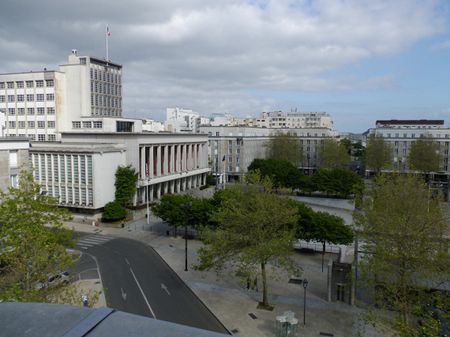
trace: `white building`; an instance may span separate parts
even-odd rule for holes
[[[443,173],[450,173],[449,164],[450,128],[444,128],[444,120],[377,120],[375,128],[370,129],[364,134],[366,143],[368,137],[373,134],[380,137],[392,147],[393,155],[392,154],[393,161],[392,165],[395,170],[405,171],[409,170],[407,160],[412,143],[421,138],[426,138],[432,140],[438,144],[441,158],[440,169],[439,171]]]
[[[206,176],[210,170],[208,166],[208,149],[207,136],[199,134],[185,134],[122,132],[97,131],[77,131],[62,133],[61,142],[43,143],[35,143],[31,149],[31,162],[36,179],[50,195],[56,197],[61,205],[83,212],[99,213],[107,202],[114,200],[114,193],[115,173],[118,166],[131,165],[138,173],[138,190],[133,204],[142,204],[147,200],[152,201],[167,193],[176,193],[204,185],[206,181]]]
[[[142,131],[148,132],[152,132],[156,133],[165,131],[165,127],[163,123],[161,122],[150,119],[145,119],[143,120],[142,121]]]
[[[280,111],[273,112],[264,112],[256,119],[255,126],[263,128],[322,128],[333,129],[333,123],[330,115],[325,112],[292,112],[288,113]]]
[[[84,117],[120,117],[122,113],[122,95],[121,82],[122,66],[92,57],[77,55],[77,51],[73,50],[68,59],[68,64],[60,65],[58,70],[49,70],[4,74],[0,74],[0,112],[6,113],[6,127],[5,136],[25,136],[34,141],[54,141],[58,139],[61,132],[67,131],[72,128],[72,121]]]
[[[192,110],[188,109],[175,107],[176,108],[166,108],[166,130],[170,132],[179,133],[179,132],[190,133],[197,133],[200,125],[200,115]]]
[[[19,170],[29,168],[29,153],[30,143],[27,138],[15,137],[0,137],[0,190],[5,191],[10,187],[17,187],[18,183]]]
[[[244,127],[209,127],[200,127],[201,132],[208,134],[209,146],[209,159],[213,174],[218,175],[225,175],[227,179],[238,178],[247,172],[248,167],[254,159],[259,158],[263,159],[267,157],[267,144],[271,137],[278,133],[289,133],[297,136],[303,149],[303,158],[300,167],[304,169],[311,169],[315,167],[318,159],[318,147],[323,139],[328,138],[334,138],[338,135],[336,132],[327,128],[291,129]]]

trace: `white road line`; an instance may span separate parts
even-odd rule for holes
[[[127,264],[130,265],[129,260],[128,262],[127,258],[124,258]]]
[[[107,242],[111,240],[112,239],[99,239],[91,237],[87,237],[85,238],[81,238],[80,241],[86,240],[87,241],[100,242],[104,243],[102,242]]]
[[[78,242],[77,245],[82,246],[92,247],[96,245],[90,243]]]
[[[88,248],[89,247],[80,246],[80,248],[87,250]]]
[[[153,317],[153,318],[157,319],[156,316],[153,311],[141,287],[141,286],[138,281],[131,267],[130,266],[130,271],[135,281],[138,286],[139,290],[140,290],[143,297]]]

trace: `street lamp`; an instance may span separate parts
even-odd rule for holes
[[[189,212],[192,206],[192,202],[188,202],[181,205],[183,209],[184,213],[185,236],[185,271],[188,271],[188,259],[187,255],[188,251],[188,245],[187,228],[189,216]]]
[[[303,284],[304,292],[304,305],[303,320],[303,324],[306,325],[306,291],[308,284],[308,283],[307,279],[303,279],[302,286]]]

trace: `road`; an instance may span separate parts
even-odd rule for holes
[[[228,332],[212,313],[208,310],[198,298],[152,248],[140,242],[134,240],[104,236],[98,233],[79,237],[76,248],[95,257],[99,267],[108,306],[123,311],[136,314],[222,333],[228,334]]]

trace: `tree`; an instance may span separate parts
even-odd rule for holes
[[[286,160],[266,159],[254,159],[248,168],[248,171],[254,171],[259,170],[260,174],[265,177],[269,177],[273,182],[276,187],[280,187],[295,188],[299,187],[302,181],[302,175],[296,166],[295,166],[290,162]]]
[[[174,227],[174,235],[177,236],[177,228],[185,225],[188,219],[186,216],[186,212],[185,205],[194,201],[193,197],[189,195],[171,194],[167,194],[162,196],[159,203],[152,206],[152,210],[155,215],[166,221],[172,226]]]
[[[321,242],[323,246],[322,255],[322,272],[323,268],[324,258],[326,247],[326,243],[337,244],[349,244],[354,241],[353,231],[350,226],[346,225],[341,217],[336,216],[325,212],[315,212],[309,207],[299,202],[298,210],[299,208],[299,216],[297,232],[297,237],[304,240],[309,241],[311,240]]]
[[[349,167],[350,159],[350,155],[348,154],[346,146],[344,144],[340,143],[333,139],[324,139],[319,149],[319,167],[332,169],[337,168],[345,169]]]
[[[392,160],[392,149],[389,144],[384,141],[382,137],[373,134],[369,136],[369,137],[365,153],[365,162],[368,168],[374,170],[378,174],[382,169],[387,167],[391,164]]]
[[[41,299],[42,291],[36,287],[36,283],[47,278],[50,273],[56,273],[66,270],[73,262],[73,256],[66,251],[64,244],[73,244],[70,232],[62,228],[62,223],[72,217],[66,209],[59,208],[56,199],[41,192],[41,186],[33,181],[33,177],[28,171],[20,171],[19,188],[11,187],[7,193],[0,191],[0,299],[12,299],[22,301],[35,301]]]
[[[104,211],[102,215],[102,221],[105,222],[111,222],[121,220],[125,218],[127,214],[127,210],[118,202],[117,201],[114,201],[107,203],[104,208]]]
[[[267,144],[267,155],[269,159],[281,160],[288,161],[297,168],[302,158],[302,148],[299,140],[297,136],[293,133],[284,133],[278,132],[277,134],[273,135],[270,139]]]
[[[295,270],[294,265],[290,257],[293,251],[292,247],[295,236],[295,225],[297,218],[297,209],[290,204],[288,199],[279,197],[273,193],[263,192],[261,188],[250,185],[234,186],[234,197],[224,200],[220,208],[213,213],[212,218],[220,225],[214,230],[205,230],[203,240],[206,245],[199,250],[199,262],[198,269],[205,270],[214,268],[221,269],[227,263],[241,270],[257,272],[259,270],[262,281],[262,300],[259,305],[262,308],[270,308],[268,301],[267,270],[268,264],[274,263],[289,270]]]
[[[322,191],[327,193],[336,194],[346,198],[350,195],[357,195],[361,194],[364,188],[364,184],[362,179],[356,173],[349,170],[343,169],[320,169],[314,173],[311,179],[316,190]]]
[[[444,213],[438,198],[431,198],[426,184],[420,177],[408,176],[393,176],[387,177],[382,175],[375,180],[372,191],[365,200],[362,212],[356,212],[354,216],[365,253],[361,261],[362,277],[365,287],[373,292],[374,305],[395,311],[395,316],[387,315],[393,328],[399,336],[424,336],[422,327],[417,324],[417,317],[423,314],[418,308],[423,308],[430,298],[430,290],[443,280],[448,280],[448,268],[450,261],[448,250],[449,245],[448,218]]]
[[[124,167],[120,166],[117,169],[115,175],[115,200],[119,203],[124,207],[129,205],[136,192],[137,174],[134,168],[129,165]]]
[[[432,141],[428,139],[419,139],[412,143],[411,146],[408,157],[409,168],[413,170],[424,172],[424,173],[435,172],[439,170],[440,158],[439,147],[437,143]]]

